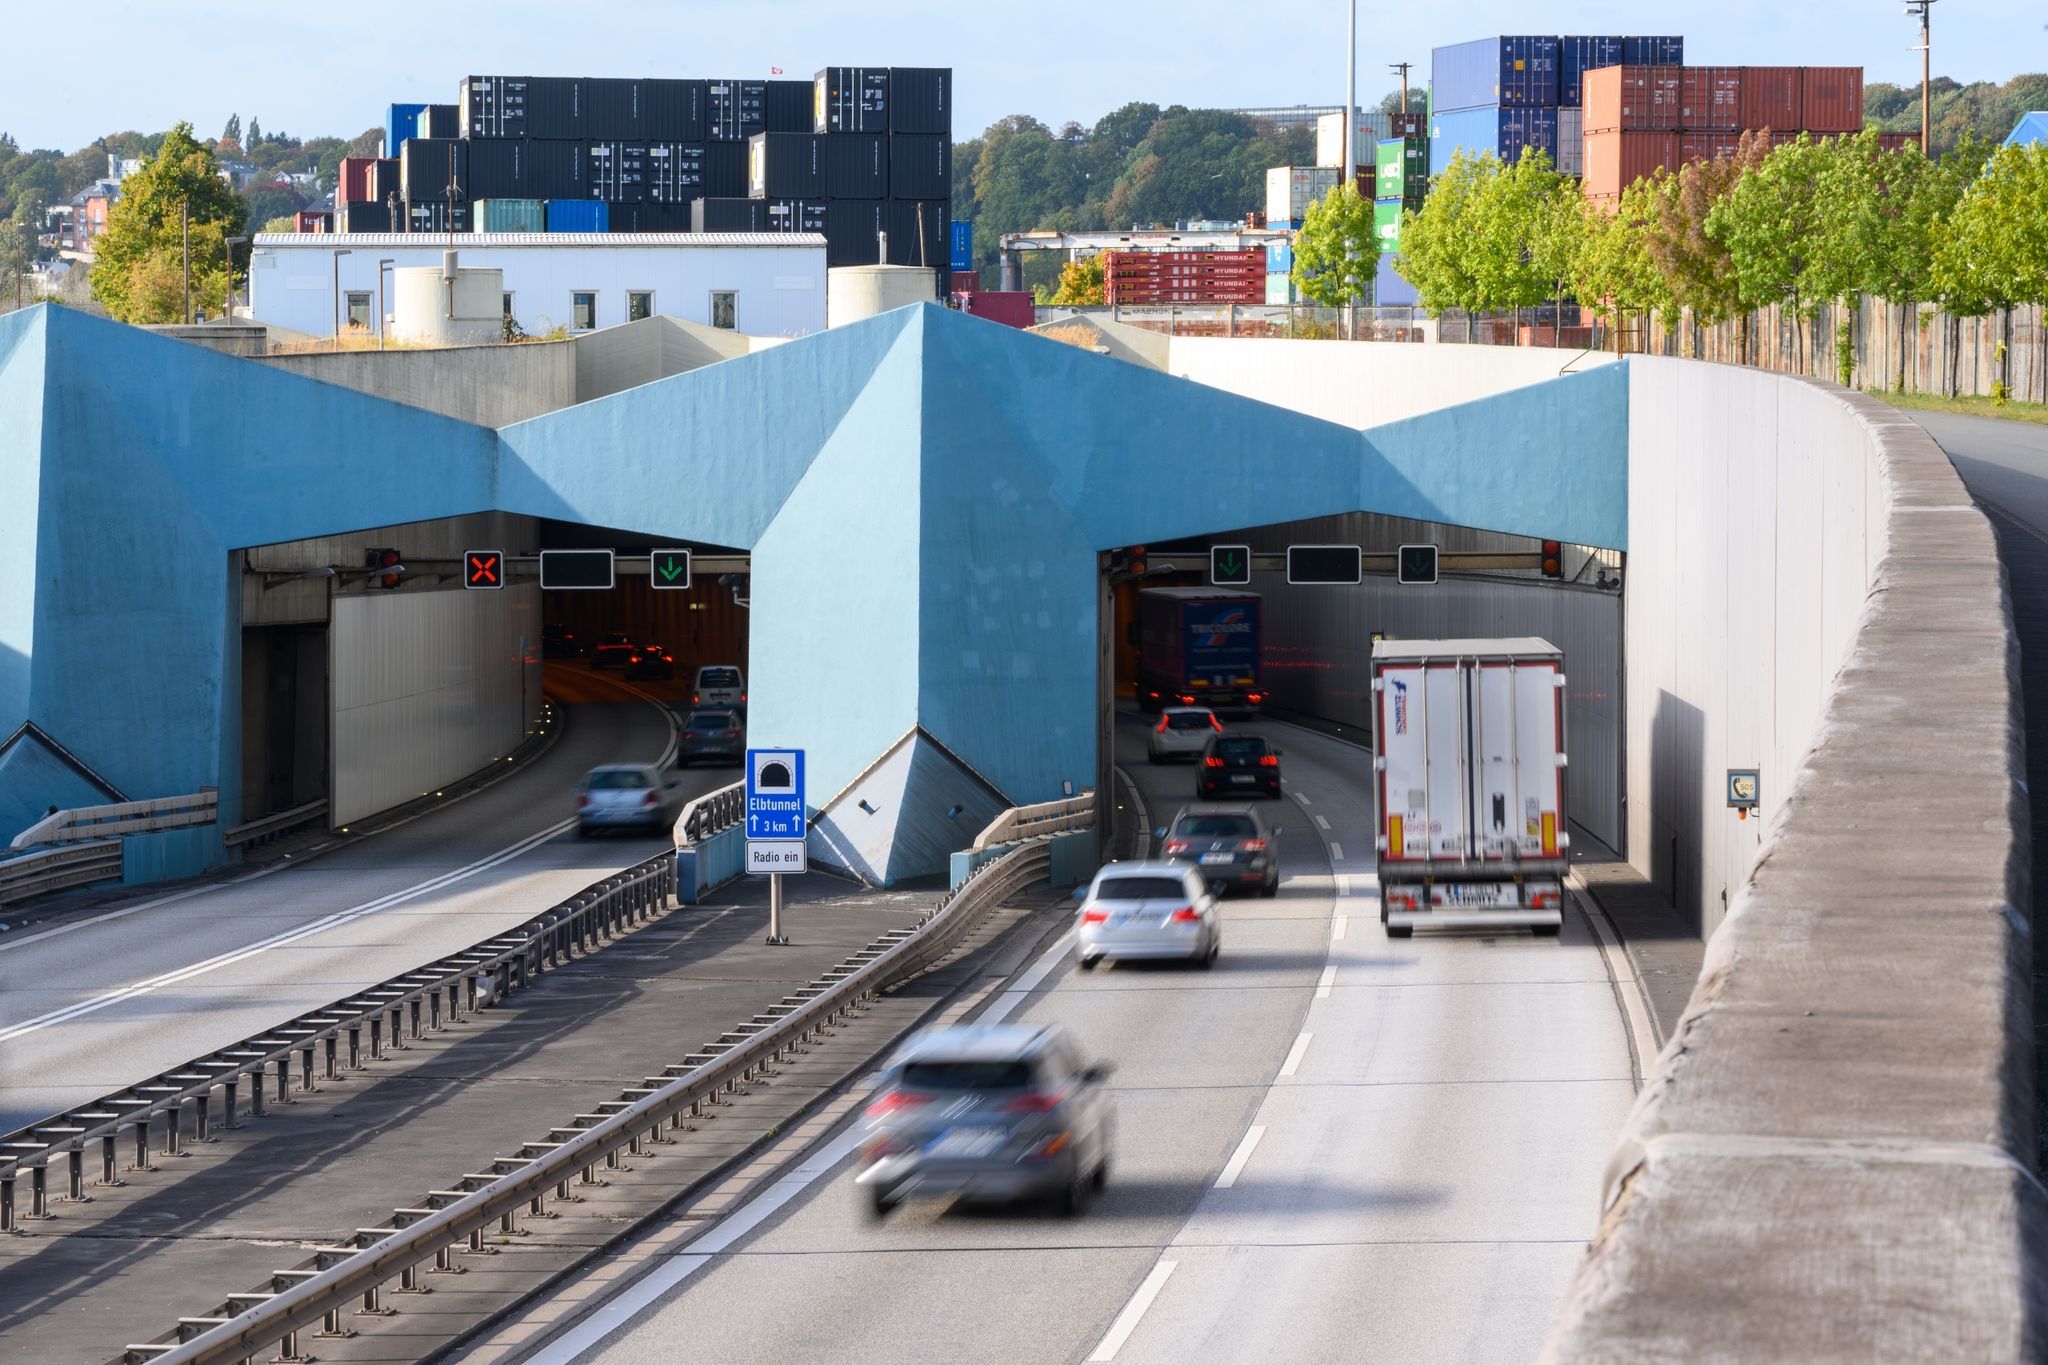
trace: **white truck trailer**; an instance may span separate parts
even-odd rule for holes
[[[1392,937],[1409,937],[1417,925],[1478,928],[1528,926],[1539,934],[1556,934],[1561,926],[1568,843],[1565,802],[1564,661],[1560,650],[1540,638],[1382,641],[1373,646],[1372,673],[1377,729],[1377,863],[1383,922]]]

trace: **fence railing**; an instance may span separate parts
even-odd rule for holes
[[[972,852],[983,852],[993,846],[1048,836],[1053,834],[1092,827],[1096,808],[1095,794],[1091,788],[1076,796],[1006,810],[980,832],[972,847]]]
[[[260,843],[296,831],[325,817],[330,806],[324,798],[247,822],[224,831],[223,842],[228,848]]]
[[[919,973],[950,953],[986,914],[1012,893],[1045,877],[1050,864],[1049,846],[1041,842],[1015,849],[945,896],[933,911],[858,966],[834,973],[839,979],[774,1017],[759,1017],[688,1060],[698,1063],[680,1074],[651,1078],[631,1102],[577,1118],[575,1127],[554,1129],[548,1141],[525,1143],[516,1156],[497,1159],[503,1173],[477,1174],[435,1197],[433,1206],[405,1209],[393,1220],[404,1225],[358,1231],[350,1244],[320,1248],[311,1267],[275,1273],[267,1289],[225,1297],[210,1312],[183,1319],[167,1340],[126,1346],[115,1362],[178,1365],[241,1361],[277,1346],[280,1359],[298,1358],[299,1332],[319,1321],[338,1329],[342,1311],[356,1302],[375,1312],[385,1287],[394,1279],[409,1284],[425,1261],[451,1262],[464,1246],[481,1251],[486,1231],[566,1195],[570,1181],[589,1177],[597,1166],[697,1114],[699,1106],[744,1083],[880,991]]]
[[[1188,304],[1181,305],[1076,307],[1039,306],[1035,318],[1041,324],[1071,317],[1097,317],[1170,336],[1344,340],[1446,344],[1526,345],[1578,350],[1595,349],[1607,343],[1606,326],[1593,312],[1568,303],[1561,310],[1554,305],[1499,313],[1470,313],[1452,309],[1434,318],[1415,306],[1333,308],[1310,305]]]
[[[675,825],[677,846],[699,842],[719,831],[744,821],[744,783],[737,783],[693,799],[683,809]]]
[[[9,847],[19,850],[43,845],[82,842],[116,836],[213,823],[217,819],[218,793],[209,787],[194,794],[55,811],[14,837]]]
[[[119,839],[59,845],[0,861],[0,905],[7,905],[52,892],[120,878],[124,870],[123,847]]]

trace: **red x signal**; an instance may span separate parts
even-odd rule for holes
[[[471,589],[498,589],[504,587],[502,551],[493,550],[486,551],[472,550],[465,553],[465,587]]]

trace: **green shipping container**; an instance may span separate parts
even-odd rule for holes
[[[1399,244],[1401,221],[1403,210],[1411,206],[1401,200],[1375,200],[1374,213],[1375,236],[1380,240],[1382,254],[1397,251]]]
[[[1402,138],[1379,141],[1376,150],[1376,176],[1374,199],[1379,200],[1404,200],[1412,204],[1419,203],[1426,191],[1428,178],[1429,150],[1427,138]]]
[[[473,204],[475,230],[485,232],[541,233],[547,231],[544,201],[536,199],[500,199],[479,199]]]

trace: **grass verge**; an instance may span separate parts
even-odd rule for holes
[[[1900,408],[1951,413],[2048,425],[2048,404],[2014,401],[1998,406],[1990,397],[1976,396],[1945,397],[1933,394],[1871,390],[1868,395]]]

